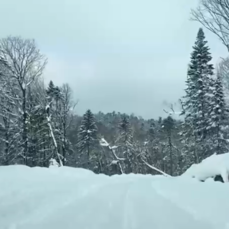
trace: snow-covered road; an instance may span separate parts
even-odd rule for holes
[[[9,166],[7,167],[0,167],[0,229],[95,229],[194,229],[227,229],[229,224],[229,185],[220,183],[202,183],[194,180],[181,177],[175,178],[166,178],[162,176],[127,175],[108,177],[104,175],[96,175],[89,171],[81,169],[67,168],[68,167],[47,169],[45,168],[30,168],[23,166]]]

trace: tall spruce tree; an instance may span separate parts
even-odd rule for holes
[[[209,118],[208,111],[212,97],[213,92],[211,87],[213,72],[213,66],[210,62],[212,58],[210,53],[207,44],[203,30],[200,28],[198,32],[196,41],[193,47],[193,51],[191,55],[191,60],[189,66],[185,92],[187,93],[183,98],[183,113],[182,113],[185,117],[185,124],[190,127],[186,133],[186,136],[192,137],[196,144],[194,151],[195,155],[195,161],[197,162],[207,156],[209,156],[208,153],[207,143],[209,130]]]
[[[95,146],[98,140],[97,135],[97,128],[94,117],[93,112],[92,114],[91,110],[87,110],[85,114],[83,115],[83,119],[79,130],[78,137],[78,148],[80,153],[85,153],[86,163],[89,167],[90,161],[90,156],[91,152]]]

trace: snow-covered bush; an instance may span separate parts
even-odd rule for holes
[[[59,167],[60,166],[59,163],[54,159],[52,157],[49,161],[49,167]]]

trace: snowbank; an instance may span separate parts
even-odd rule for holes
[[[193,178],[195,178],[201,181],[204,181],[209,178],[214,177],[217,175],[221,175],[223,179],[224,182],[228,182],[229,180],[229,153],[225,153],[227,154],[222,154],[218,155],[214,154],[211,156],[203,160],[201,163],[197,164],[193,164],[183,175],[183,176]]]
[[[0,229],[99,229],[194,229],[226,229],[229,223],[229,203],[228,199],[229,187],[227,184],[215,183],[211,182],[207,183],[201,183],[194,180],[181,177],[176,178],[159,176],[127,175],[108,177],[104,175],[96,175],[92,172],[82,169],[77,169],[65,167],[59,168],[52,167],[51,169],[41,168],[30,168],[23,166],[10,166],[6,167],[0,167]]]

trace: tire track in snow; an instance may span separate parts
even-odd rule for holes
[[[164,182],[156,181],[156,180],[151,183],[151,186],[158,195],[165,199],[169,202],[175,205],[176,207],[181,209],[192,217],[194,220],[203,222],[210,225],[214,228],[219,229],[219,225],[217,225],[213,224],[206,219],[202,218],[198,213],[199,212],[195,210],[191,207],[187,205],[184,208],[184,206],[180,204],[175,200],[174,199],[171,194],[173,191],[174,190],[170,190],[170,196],[168,196],[167,192],[169,191],[164,191],[165,189],[167,190],[166,187],[169,188],[166,186],[163,190],[162,186],[160,185]],[[222,224],[220,227],[220,228],[224,229],[225,227],[226,226]],[[177,195],[179,195],[178,192]]]

